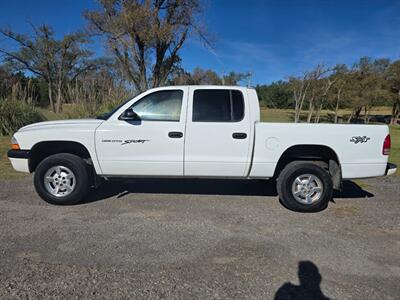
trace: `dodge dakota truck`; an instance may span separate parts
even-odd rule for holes
[[[102,178],[146,177],[268,179],[276,180],[278,194],[283,204],[290,209],[305,212],[323,210],[332,198],[333,190],[341,188],[342,180],[390,175],[396,172],[396,166],[387,162],[391,143],[387,125],[312,124],[298,123],[260,123],[260,109],[256,91],[252,88],[232,86],[174,86],[151,89],[124,103],[110,112],[93,119],[49,121],[32,124],[19,129],[12,138],[12,148],[7,154],[15,170],[34,173],[34,185],[37,192],[45,201],[54,204],[73,204],[82,200],[90,189]]]

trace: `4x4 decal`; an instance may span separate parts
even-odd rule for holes
[[[361,143],[366,143],[369,139],[370,141],[370,137],[364,136],[353,136],[350,140],[350,142],[352,142],[356,144]]]

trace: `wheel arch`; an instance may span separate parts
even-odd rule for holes
[[[312,162],[317,164],[327,169],[331,175],[335,189],[341,189],[342,177],[341,166],[340,162],[339,157],[335,151],[330,147],[325,145],[317,144],[299,144],[297,145],[293,145],[286,149],[281,155],[277,163],[274,173],[274,178],[277,178],[286,165],[292,162],[297,161]]]
[[[39,163],[48,156],[59,153],[68,153],[76,155],[80,157],[86,161],[89,165],[93,164],[91,155],[89,151],[86,146],[81,143],[74,141],[43,141],[39,142],[32,146],[29,156],[29,171],[34,172]]]

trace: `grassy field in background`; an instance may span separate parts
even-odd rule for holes
[[[0,136],[0,180],[11,179],[9,180],[22,178],[26,176],[27,176],[27,174],[19,172],[15,172],[12,167],[7,157],[7,151],[10,149],[11,145],[10,143],[11,137],[5,136]]]
[[[25,177],[27,175],[23,173],[15,172],[12,167],[7,157],[7,152],[10,147],[10,137],[0,137],[0,180],[9,179],[16,179]],[[293,110],[287,109],[288,110],[280,109],[261,109],[261,120],[264,122],[291,122],[292,118]],[[389,161],[400,166],[400,126],[391,126],[390,129],[392,144],[390,157]],[[41,111],[48,120],[53,120],[66,118],[65,114],[60,116],[48,110],[41,109]],[[390,114],[390,110],[386,108],[377,108],[370,113],[373,114]],[[343,110],[340,114],[348,114],[348,111]],[[323,111],[323,115],[328,112]],[[396,175],[400,175],[399,170]]]
[[[261,110],[261,120],[264,122],[293,122],[294,109],[278,109],[266,108],[262,107]],[[376,107],[370,111],[370,115],[391,115],[391,109],[387,107]],[[351,110],[341,109],[339,112],[339,116],[344,116],[344,119],[347,120],[347,116],[351,114]],[[322,110],[321,115],[322,123],[326,118],[328,114],[333,115],[332,111]],[[306,119],[307,114],[304,111],[301,115],[302,119]]]
[[[391,147],[389,161],[397,165],[398,167],[397,173],[396,175],[400,176],[400,127],[398,126],[390,126],[391,142]]]

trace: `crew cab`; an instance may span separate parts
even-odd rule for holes
[[[151,177],[174,177],[260,179],[276,179],[278,196],[285,206],[295,211],[318,211],[326,207],[335,189],[341,189],[342,180],[390,175],[396,172],[396,166],[388,163],[390,144],[389,131],[387,125],[348,125],[289,123],[260,123],[260,109],[256,91],[252,88],[232,86],[171,86],[151,89],[124,103],[110,112],[95,119],[65,120],[35,123],[22,128],[15,133],[12,139],[12,148],[7,154],[15,170],[34,173],[34,184],[37,192],[45,201],[55,204],[73,204],[82,200],[91,186],[95,186],[98,178]]]

